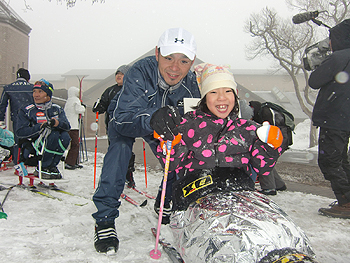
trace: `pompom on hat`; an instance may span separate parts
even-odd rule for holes
[[[223,88],[225,87],[233,89],[236,95],[238,95],[237,84],[234,79],[233,75],[226,66],[220,66],[207,63],[203,63],[194,67],[197,78],[198,85],[201,93],[201,99],[210,91],[219,88]]]
[[[33,89],[40,89],[44,91],[50,98],[52,98],[54,87],[53,89],[53,85],[46,80],[44,79],[40,79],[40,80],[35,82]]]

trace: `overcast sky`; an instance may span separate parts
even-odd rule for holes
[[[234,69],[264,69],[270,67],[270,62],[259,60],[247,61],[245,53],[245,46],[253,39],[243,29],[244,23],[252,13],[258,13],[266,6],[275,8],[282,17],[290,18],[297,12],[288,10],[283,0],[247,0],[243,1],[225,0],[125,0],[105,0],[104,4],[91,4],[91,0],[78,0],[74,8],[67,9],[65,5],[57,4],[56,0],[10,0],[10,5],[32,29],[30,36],[29,61],[29,69],[32,74],[49,74],[53,73],[62,74],[72,69],[114,69],[123,64],[127,64],[155,47],[161,34],[168,28],[175,27],[183,27],[189,31],[195,36],[198,48],[197,55],[202,61],[218,64],[228,64]],[[24,10],[24,1],[34,10]]]

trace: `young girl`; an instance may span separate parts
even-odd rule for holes
[[[169,171],[175,170],[179,179],[173,184],[173,210],[177,211],[172,215],[170,227],[173,232],[176,247],[186,262],[257,262],[271,251],[288,247],[294,248],[310,255],[314,254],[304,233],[288,219],[287,215],[274,203],[263,195],[254,191],[255,178],[251,178],[252,174],[252,169],[261,176],[267,176],[272,169],[281,153],[281,145],[283,138],[280,131],[276,126],[260,125],[250,120],[238,118],[239,109],[237,91],[237,85],[232,75],[227,68],[210,64],[201,64],[195,67],[197,78],[201,91],[201,100],[195,110],[186,114],[178,128],[182,136],[181,142],[173,146]],[[159,158],[164,158],[163,148],[158,146]]]

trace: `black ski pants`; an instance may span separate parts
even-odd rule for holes
[[[325,128],[320,127],[319,138],[318,164],[326,180],[330,180],[332,189],[338,201],[339,205],[342,205],[350,202],[350,166],[348,158],[348,150],[349,138],[350,132]]]

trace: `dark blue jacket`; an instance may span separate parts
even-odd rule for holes
[[[44,122],[49,120],[54,117],[54,118],[58,119],[59,123],[58,127],[53,127],[52,130],[65,131],[70,131],[70,125],[64,111],[60,106],[56,104],[52,104],[52,106],[46,110],[42,110],[37,108],[35,104],[30,104],[29,106],[23,107],[19,110],[17,121],[17,128],[16,133],[19,138],[35,138],[39,136],[41,129],[40,125]]]
[[[158,63],[155,56],[150,56],[136,62],[129,70],[124,77],[123,86],[121,90],[112,101],[108,110],[109,113],[112,117],[112,121],[116,122],[115,126],[117,130],[121,135],[134,138],[141,137],[152,134],[153,130],[150,125],[150,120],[153,113],[160,108],[169,105],[178,107],[181,114],[184,115],[183,98],[200,98],[200,94],[194,73],[190,71],[185,78],[181,81],[181,85],[175,89],[170,88],[166,90],[158,87]]]
[[[10,100],[11,121],[16,122],[17,118],[17,114],[19,109],[24,106],[33,103],[33,84],[28,83],[25,79],[19,78],[14,82],[8,85],[4,86],[0,101],[0,121],[4,121],[5,116],[6,108],[8,104],[8,100]]]

